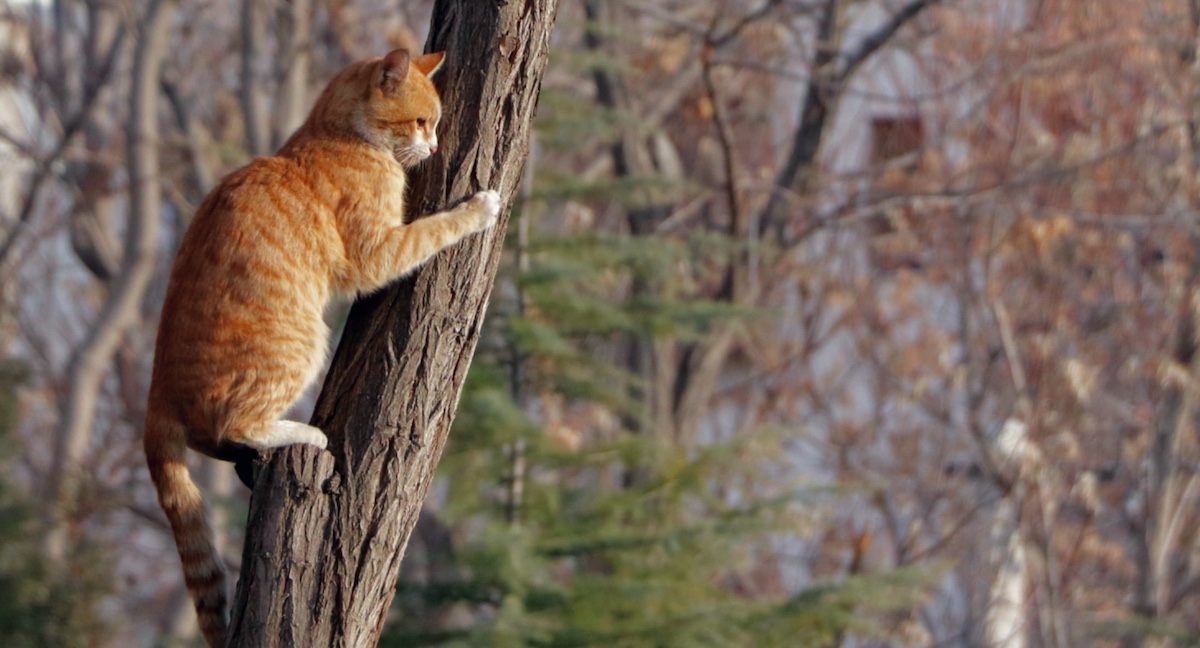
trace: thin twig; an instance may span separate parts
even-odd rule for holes
[[[854,52],[844,56],[845,64],[833,79],[839,83],[846,80],[871,56],[890,40],[896,32],[928,7],[941,1],[939,0],[914,0],[891,16],[886,23],[862,40],[858,48]]]
[[[125,34],[125,28],[123,24],[118,30],[106,55],[97,65],[93,74],[88,75],[88,81],[84,86],[82,99],[78,110],[64,125],[61,138],[49,155],[40,160],[31,180],[25,199],[12,227],[8,230],[3,241],[0,245],[0,266],[4,263],[33,214],[42,185],[53,175],[53,167],[66,152],[74,138],[88,122],[101,91],[105,86],[112,71]]]

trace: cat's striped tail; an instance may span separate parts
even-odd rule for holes
[[[159,502],[169,520],[181,561],[185,584],[196,609],[199,627],[207,642],[213,648],[223,648],[227,631],[225,570],[214,544],[214,537],[200,492],[191,478],[185,461],[186,447],[186,433],[181,425],[157,415],[151,411],[147,415],[143,442],[150,474],[157,491]]]

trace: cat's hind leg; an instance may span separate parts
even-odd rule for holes
[[[235,446],[243,449],[234,460],[236,474],[241,482],[249,488],[253,489],[255,480],[255,463],[258,455],[257,451],[301,443],[316,446],[323,449],[327,446],[328,438],[320,429],[300,422],[284,420],[279,420],[267,425],[264,434],[235,439],[230,437],[227,447]]]
[[[302,443],[316,446],[323,449],[327,446],[328,438],[319,428],[299,422],[287,420],[279,420],[267,425],[265,433],[246,437],[242,439],[232,439],[228,440],[260,450]]]

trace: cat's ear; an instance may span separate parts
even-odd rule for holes
[[[411,60],[409,53],[406,49],[398,49],[391,52],[384,57],[381,66],[380,87],[387,92],[394,92],[408,76]]]
[[[438,52],[421,56],[413,60],[413,66],[422,73],[428,76],[432,76],[442,65],[445,56],[445,52]]]

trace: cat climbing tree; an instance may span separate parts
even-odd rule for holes
[[[367,647],[376,645],[390,604],[403,555],[440,458],[479,333],[499,260],[507,217],[503,215],[498,226],[445,251],[415,275],[355,304],[312,418],[330,437],[329,452],[297,445],[274,453],[260,466],[252,500],[228,643],[232,647],[311,646]],[[446,62],[436,79],[445,110],[439,131],[440,152],[412,173],[408,213],[428,215],[483,189],[496,189],[509,204],[521,180],[558,0],[518,2],[437,1],[424,51],[447,51]]]

